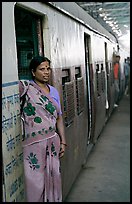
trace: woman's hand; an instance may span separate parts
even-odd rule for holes
[[[57,120],[57,127],[58,133],[60,137],[60,151],[59,156],[60,158],[64,156],[65,151],[65,147],[68,145],[66,145],[65,134],[64,127],[62,115],[59,115],[58,119]]]
[[[64,156],[65,151],[65,147],[68,146],[64,143],[60,143],[60,151],[59,156],[60,158]]]

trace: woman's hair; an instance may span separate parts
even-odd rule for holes
[[[43,62],[47,61],[47,63],[48,61],[50,66],[51,61],[46,57],[41,56],[37,56],[33,58],[30,63],[29,68],[29,69],[32,74],[32,71],[35,72],[37,67]]]

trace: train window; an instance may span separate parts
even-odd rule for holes
[[[42,28],[42,21],[41,17],[26,10],[17,6],[15,8],[15,20],[16,40],[17,49],[18,67],[18,71],[19,79],[31,79],[31,75],[28,68],[30,62],[34,55],[35,56],[39,54],[39,55],[43,55],[43,51]]]
[[[73,122],[73,119],[75,115],[74,98],[74,82],[72,81],[70,81],[70,71],[69,69],[65,69],[63,70],[62,71],[62,83],[63,97],[64,113],[65,126],[67,127],[68,126]]]
[[[81,77],[81,71],[80,67],[76,67],[75,70],[75,75],[76,89],[76,95],[77,109],[77,114],[79,115],[84,109],[84,84],[83,77]]]

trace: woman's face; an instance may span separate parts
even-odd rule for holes
[[[33,70],[32,73],[35,79],[36,80],[42,83],[47,83],[49,80],[50,75],[51,71],[51,69],[48,61],[44,61],[46,62],[43,62],[37,67],[35,73]]]

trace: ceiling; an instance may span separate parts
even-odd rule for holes
[[[119,39],[129,33],[130,35],[130,2],[74,2],[77,4],[83,9],[90,15],[94,18],[104,27],[111,33],[117,37]]]

